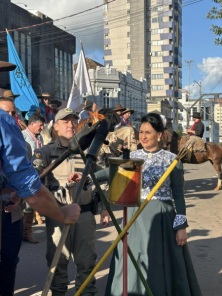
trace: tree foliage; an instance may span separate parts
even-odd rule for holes
[[[207,17],[208,19],[217,20],[215,21],[222,20],[222,0],[213,0],[214,3],[218,5],[219,5],[219,7],[213,6],[211,10],[208,12]],[[222,36],[222,27],[217,25],[212,25],[211,27],[211,31],[215,34],[213,35],[219,36],[217,37],[215,39],[215,44],[218,45],[222,45],[222,37],[219,37]]]

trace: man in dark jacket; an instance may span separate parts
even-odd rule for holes
[[[187,130],[187,134],[196,136],[202,138],[204,133],[204,129],[205,129],[203,122],[201,121],[201,117],[200,112],[195,112],[193,115],[194,123],[191,127],[191,128]]]

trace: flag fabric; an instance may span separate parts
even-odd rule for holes
[[[75,78],[74,78],[70,94],[67,105],[67,107],[72,109],[73,110],[77,112],[80,112],[82,110],[83,104],[82,98],[80,94],[80,92],[75,82]],[[73,77],[75,77],[75,71],[73,74]]]
[[[8,57],[9,62],[10,62],[17,65],[16,69],[15,70],[10,72],[10,77],[11,89],[14,94],[18,94],[20,96],[15,99],[15,103],[16,107],[22,111],[26,111],[30,110],[31,106],[35,106],[39,107],[39,102],[37,97],[27,77],[24,69],[13,42],[11,37],[9,33],[7,32]]]
[[[83,102],[82,96],[88,94],[92,94],[92,92],[88,73],[85,61],[85,58],[83,50],[81,50],[79,58],[78,65],[76,71],[73,76],[74,77],[71,92],[68,100],[67,107],[68,107],[78,112],[82,110]]]

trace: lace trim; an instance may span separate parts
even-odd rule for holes
[[[187,220],[185,215],[176,215],[175,220],[174,218],[173,228],[175,228],[180,225],[184,224],[186,221]]]
[[[161,201],[171,200],[171,197],[166,197],[154,196],[150,199],[153,200],[163,200]],[[146,196],[144,195],[145,196],[141,196],[141,200],[145,200],[147,198],[147,194]]]

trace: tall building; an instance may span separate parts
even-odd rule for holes
[[[0,3],[0,60],[8,61],[8,51],[6,39],[6,33],[5,28],[7,28],[12,38],[21,61],[25,70],[27,76],[36,94],[41,94],[41,92],[49,92],[56,98],[63,100],[67,100],[69,96],[72,85],[73,69],[73,55],[76,51],[76,37],[66,32],[53,24],[53,20],[47,16],[38,11],[32,10],[28,11],[11,2],[10,0],[1,0]],[[0,88],[10,88],[9,73],[1,73]]]
[[[182,88],[182,74],[181,70],[182,64],[182,17],[181,0],[119,0],[109,3],[105,0],[106,3],[104,11],[104,59],[105,63],[115,67],[120,71],[131,71],[133,77],[137,79],[145,78],[147,80],[149,97],[161,100],[169,99],[173,101],[173,98],[180,98],[179,90]],[[173,107],[171,115],[173,120],[176,113],[177,104],[173,102]]]

